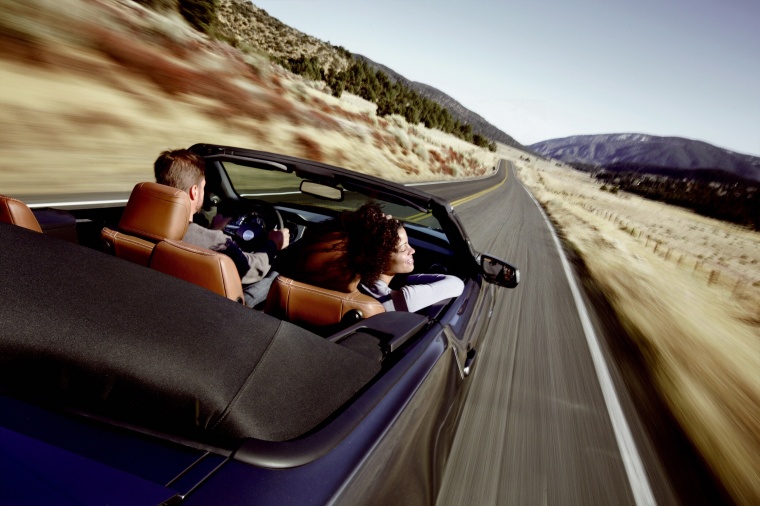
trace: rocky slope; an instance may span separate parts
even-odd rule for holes
[[[498,142],[519,148],[523,148],[517,141],[487,121],[481,116],[466,108],[450,96],[431,86],[409,80],[391,69],[358,54],[352,55],[347,49],[337,47],[291,28],[247,0],[222,0],[220,3],[218,32],[231,44],[244,50],[261,52],[274,58],[293,58],[315,56],[326,70],[345,70],[352,62],[352,58],[363,60],[371,67],[385,72],[393,82],[400,81],[423,97],[431,100],[448,109],[454,119],[472,125],[473,132]]]
[[[466,108],[452,97],[429,85],[409,80],[387,67],[361,55],[353,55],[357,58],[364,60],[370,67],[380,70],[386,73],[392,81],[399,81],[415,91],[421,96],[431,100],[448,109],[454,119],[471,125],[474,132],[495,141],[520,149],[525,148],[513,138],[491,124],[481,116]]]

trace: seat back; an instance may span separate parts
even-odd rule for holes
[[[29,207],[19,200],[6,196],[0,195],[0,222],[12,224],[38,232],[42,233],[41,226]]]
[[[264,311],[273,316],[298,324],[314,327],[323,327],[340,323],[348,312],[353,310],[358,311],[361,318],[367,318],[385,311],[380,302],[373,298],[356,290],[349,292],[336,291],[297,281],[281,275],[276,278],[271,287],[267,298]]]
[[[240,277],[233,260],[223,254],[199,247],[181,241],[165,240],[157,243],[150,258],[149,267],[164,273],[187,281],[212,291],[237,302],[244,303],[244,295]]]
[[[295,259],[292,277],[279,275],[273,283],[268,295],[264,310],[269,314],[291,322],[312,327],[322,327],[339,324],[350,310],[358,311],[360,318],[366,318],[385,311],[383,306],[375,299],[358,291],[359,277],[352,270],[348,262],[346,252],[347,238],[339,232],[331,232],[311,241],[300,249]]]
[[[100,234],[107,250],[116,256],[142,265],[147,266],[156,243],[165,239],[180,241],[187,230],[192,213],[190,199],[186,192],[167,186],[150,182],[136,184],[131,194],[116,231],[105,227]]]

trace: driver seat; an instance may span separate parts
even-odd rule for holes
[[[105,249],[116,256],[144,266],[148,266],[155,245],[165,239],[180,241],[187,230],[192,213],[190,199],[186,192],[167,186],[150,182],[141,182],[134,187],[116,230],[105,227],[101,232],[101,237],[105,245]]]
[[[348,325],[386,311],[380,302],[358,290],[360,278],[352,273],[346,261],[346,248],[347,238],[339,232],[332,232],[309,244],[298,253],[292,278],[280,274],[272,284],[266,301],[264,312],[296,324],[312,328],[330,328],[343,323]]]
[[[181,241],[163,240],[156,245],[150,259],[149,267],[164,273],[187,281],[234,301],[245,304],[244,294],[240,277],[232,259],[224,254],[189,244]]]

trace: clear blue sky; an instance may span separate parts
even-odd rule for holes
[[[640,133],[697,139],[742,153],[760,156],[760,0],[503,0],[253,0],[254,4],[293,28],[386,65],[406,77],[440,89],[523,144],[578,134]]]

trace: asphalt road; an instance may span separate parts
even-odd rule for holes
[[[493,254],[521,268],[521,284],[513,290],[500,289],[491,324],[491,336],[480,352],[447,469],[438,505],[489,504],[539,505],[544,504],[576,505],[680,504],[685,496],[678,492],[657,446],[633,402],[606,345],[605,329],[584,297],[559,249],[549,225],[537,204],[512,173],[507,162],[502,162],[497,176],[484,181],[423,187],[427,191],[451,200],[477,250]],[[482,193],[476,198],[462,198],[473,193]]]

